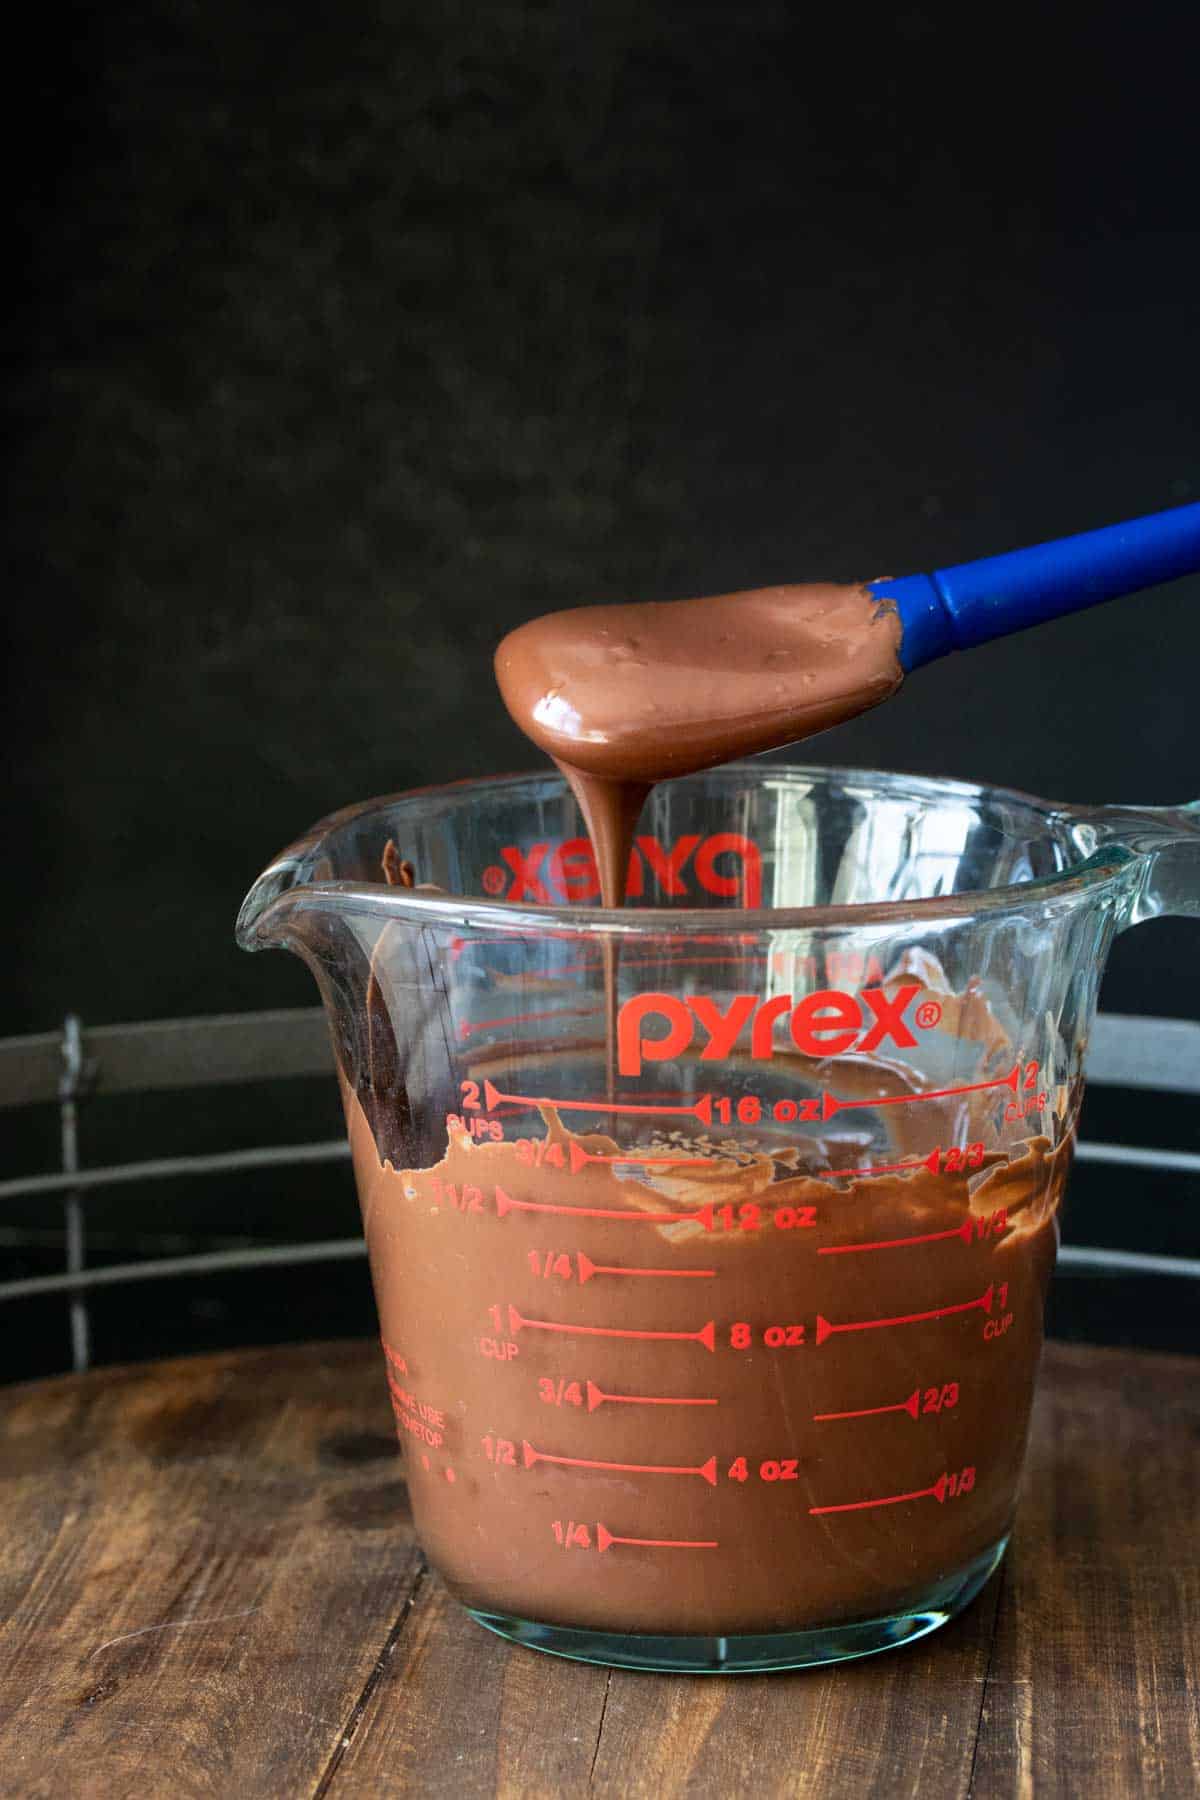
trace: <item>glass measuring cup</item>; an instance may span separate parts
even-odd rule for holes
[[[969,1603],[1002,1557],[1012,1522],[1089,1031],[1113,934],[1155,913],[1200,913],[1200,809],[1074,809],[949,781],[752,763],[662,785],[642,816],[623,912],[598,910],[596,873],[571,795],[553,774],[473,782],[375,801],[335,814],[278,857],[253,886],[238,924],[243,947],[291,947],[312,969],[330,1017],[375,1287],[386,1370],[418,1531],[434,1565],[481,1623],[527,1645],[616,1665],[693,1670],[780,1669],[867,1653],[924,1635]]]

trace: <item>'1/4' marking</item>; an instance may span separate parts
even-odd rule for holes
[[[595,1523],[594,1534],[587,1524],[568,1521],[554,1520],[550,1527],[557,1543],[564,1549],[595,1549],[602,1554],[617,1546],[625,1546],[682,1550],[719,1549],[719,1542],[715,1540],[674,1540],[615,1534],[601,1522]]]

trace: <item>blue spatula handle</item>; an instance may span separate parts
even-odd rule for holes
[[[1200,502],[1077,535],[921,575],[871,582],[873,593],[894,600],[903,626],[901,661],[907,672],[954,650],[965,649],[1136,590],[1200,570]]]

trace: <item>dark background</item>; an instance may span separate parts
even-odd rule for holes
[[[15,63],[6,166],[16,271],[9,334],[10,861],[4,896],[8,975],[0,1033],[52,1029],[69,1009],[92,1023],[314,1002],[299,964],[238,954],[230,933],[239,898],[270,854],[323,812],[370,794],[532,761],[493,693],[490,653],[506,628],[551,606],[923,569],[1200,497],[1196,393],[1200,338],[1195,9],[1090,8],[1084,34],[995,15],[993,40],[921,5],[836,27],[789,3],[304,7],[121,0],[46,16]],[[818,742],[816,756],[1004,783],[1065,799],[1164,802],[1200,795],[1196,724],[1200,581],[1194,578],[931,667],[882,709]],[[370,1326],[364,1269],[338,1268],[154,1289],[98,1305],[101,1356]],[[291,1180],[185,1184],[93,1204],[98,1257],[264,1236],[331,1236],[354,1229],[348,1173],[338,1167]],[[85,1159],[320,1135],[340,1128],[331,1083],[298,1090],[96,1105],[85,1122]],[[1200,1009],[1196,927],[1165,921],[1119,942],[1104,995],[1108,1009],[1195,1017]],[[1097,1211],[1079,1239],[1131,1243],[1196,1250],[1181,1178],[1138,1177],[1139,1202],[1085,1170]],[[1115,1304],[1113,1285],[1075,1281],[1063,1329],[1156,1341],[1167,1299]],[[0,1256],[13,1273],[60,1267],[57,1214],[31,1204],[8,1209]],[[1196,1113],[1147,1101],[1098,1115],[1090,1135],[1194,1146]],[[5,1331],[7,1371],[62,1362],[61,1304],[44,1302]],[[2,1116],[8,1173],[47,1165],[55,1120]]]

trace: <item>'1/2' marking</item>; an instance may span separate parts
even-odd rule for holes
[[[530,1469],[540,1462],[579,1468],[609,1471],[681,1476],[698,1476],[711,1486],[717,1486],[717,1460],[715,1454],[699,1466],[651,1465],[565,1456],[537,1450],[526,1440],[522,1441],[522,1455],[524,1468]]]

